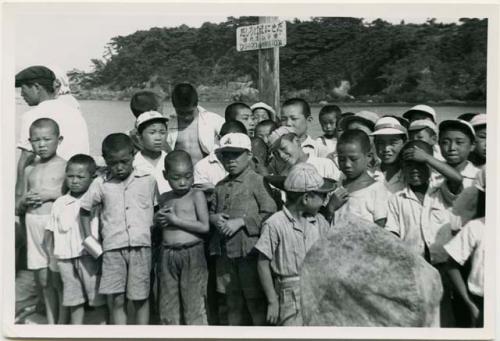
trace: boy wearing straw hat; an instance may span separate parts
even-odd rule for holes
[[[276,213],[264,222],[261,235],[255,247],[259,252],[258,269],[259,277],[268,302],[266,322],[282,326],[302,325],[300,285],[300,277],[301,267],[307,253],[319,238],[328,232],[330,225],[318,211],[322,207],[328,193],[336,188],[334,181],[321,177],[314,166],[306,163],[299,163],[292,168],[287,177],[283,177],[277,186],[286,191],[287,200],[282,210]]]

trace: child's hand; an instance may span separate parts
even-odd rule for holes
[[[329,210],[331,211],[335,211],[338,209],[347,202],[349,194],[349,192],[343,187],[338,187],[332,194],[332,195],[328,204]]]
[[[30,191],[24,196],[23,201],[24,205],[30,207],[34,208],[38,207],[42,205],[42,201],[38,193]]]
[[[228,219],[229,219],[229,215],[228,215],[224,213],[217,213],[219,214],[214,214],[210,215],[210,223],[214,225],[219,231],[219,233],[221,229],[225,224]]]
[[[429,155],[427,153],[417,146],[407,149],[403,154],[403,160],[407,161],[426,162]]]
[[[161,207],[155,215],[155,224],[164,227],[169,224],[175,225],[174,221],[177,218],[173,211],[172,207]]]
[[[277,300],[268,303],[266,320],[270,325],[274,325],[278,322],[279,308],[279,304]]]
[[[470,327],[475,327],[477,323],[477,321],[479,317],[480,312],[476,305],[474,303],[470,302],[468,305],[469,310],[471,314],[470,317],[471,318],[470,323]]]
[[[237,218],[233,219],[228,219],[222,227],[221,225],[220,232],[229,239],[232,236],[240,229],[245,225],[244,220],[241,218]]]

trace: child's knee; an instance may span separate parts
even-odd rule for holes
[[[38,283],[42,289],[47,289],[49,285],[48,276],[48,272],[46,268],[45,269],[41,269],[36,271],[35,276],[35,278]]]
[[[113,307],[120,307],[125,306],[126,302],[125,294],[116,294],[112,296],[112,303]]]

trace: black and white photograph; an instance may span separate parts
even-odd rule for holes
[[[175,338],[332,338],[493,339],[497,298],[495,287],[497,242],[498,84],[499,4],[414,4],[268,3],[72,3],[2,3],[2,216],[5,235],[3,241],[3,335],[10,337]]]

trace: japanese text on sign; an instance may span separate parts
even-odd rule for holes
[[[286,46],[286,22],[282,21],[283,22],[267,23],[256,25],[245,26],[237,28],[237,51],[244,51],[269,48]]]

